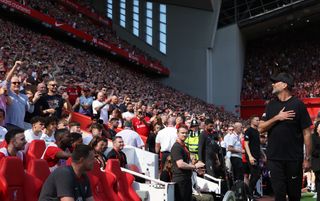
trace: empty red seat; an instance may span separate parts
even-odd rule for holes
[[[131,175],[127,173],[121,171],[120,166],[119,160],[117,159],[109,159],[106,166],[106,170],[109,171],[110,171],[115,175],[117,183],[118,183],[118,194],[122,200],[127,201],[139,201],[141,200],[137,193],[135,191],[132,186],[133,180],[134,182],[134,177]]]
[[[26,159],[27,169],[29,164],[28,164],[30,160],[36,159],[40,159],[44,152],[46,148],[46,145],[44,140],[34,140],[28,145],[28,149],[26,153]]]
[[[87,174],[89,178],[93,196],[95,201],[113,200],[114,201],[121,201],[118,195],[114,190],[113,186],[109,186],[111,185],[115,185],[115,178],[114,176],[109,178],[105,175],[105,173],[100,170],[100,164],[96,161],[95,161],[93,170],[87,173]]]
[[[26,171],[25,182],[25,191],[29,194],[27,198],[31,201],[33,200],[37,200],[41,191],[43,185],[48,176],[49,176],[50,172],[48,164],[45,160],[41,159],[34,159],[30,161],[29,162],[28,167]]]
[[[25,176],[23,164],[22,160],[16,157],[6,157],[1,160],[0,169],[0,200],[3,201],[25,201],[24,194],[24,180]]]

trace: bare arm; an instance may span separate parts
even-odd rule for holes
[[[10,81],[12,77],[18,66],[20,66],[22,63],[22,61],[16,61],[14,65],[9,72],[6,77],[5,79],[8,83]]]
[[[73,111],[74,110],[80,105],[80,101],[79,97],[78,97],[75,102],[75,103],[72,107]]]
[[[62,197],[61,196],[60,201],[75,201],[73,197]]]
[[[156,143],[155,148],[155,152],[158,153],[160,152],[160,143]]]
[[[290,120],[292,120],[295,116],[295,112],[293,110],[287,111],[283,111],[285,110],[285,106],[277,115],[270,119],[266,121],[260,121],[259,124],[258,129],[259,133],[262,133],[268,131],[273,125],[279,121]]]
[[[311,133],[309,128],[307,128],[303,130],[304,139],[305,149],[305,154],[304,167],[306,170],[310,169],[311,165],[310,161],[311,153],[312,146]]]
[[[250,142],[246,141],[243,143],[245,144],[245,148],[246,152],[248,155],[250,164],[253,165],[256,159],[252,156],[249,145],[249,143]]]
[[[66,111],[73,112],[73,109],[71,103],[69,101],[69,97],[67,93],[63,93],[62,96],[62,97],[64,101],[64,102],[63,106]]]
[[[72,154],[62,151],[58,151],[60,152],[56,153],[56,158],[61,159],[68,159],[71,155]]]
[[[242,153],[242,150],[236,149],[231,145],[229,145],[227,150],[233,153]]]
[[[196,166],[191,164],[186,163],[181,159],[177,161],[176,162],[177,166],[179,169],[192,170],[196,169]]]

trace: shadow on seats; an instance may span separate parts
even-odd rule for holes
[[[120,166],[119,160],[115,159],[109,159],[106,166],[106,170],[111,172],[115,175],[118,185],[118,194],[122,200],[127,201],[139,201],[141,200],[137,193],[135,191],[132,186],[133,180],[134,182],[134,177],[131,175],[127,173],[121,171]]]
[[[44,150],[45,152],[46,145],[44,140],[34,140],[29,144],[28,149],[26,153],[26,166],[28,170],[29,161],[33,160],[34,159],[40,159],[43,154]]]
[[[23,162],[19,158],[15,157],[6,157],[1,160],[0,165],[0,201],[31,201],[38,200],[40,190],[36,191],[36,186],[41,189],[42,184],[29,174],[24,172]]]
[[[89,172],[87,174],[89,178],[92,191],[94,198],[95,201],[103,201],[108,200],[117,201],[121,201],[121,200],[117,193],[116,188],[116,180],[114,175],[107,172],[106,173],[100,170],[100,164],[96,161],[95,161],[93,170]]]

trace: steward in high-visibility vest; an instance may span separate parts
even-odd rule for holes
[[[193,119],[191,122],[191,124],[189,130],[189,135],[187,139],[186,138],[185,143],[190,153],[192,159],[193,157],[198,160],[198,148],[200,132],[199,128],[199,124],[196,119]]]

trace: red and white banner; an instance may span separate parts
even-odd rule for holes
[[[78,30],[67,24],[59,22],[53,18],[40,12],[25,6],[13,0],[0,0],[0,3],[9,7],[13,9],[21,12],[31,17],[50,25],[53,27],[60,29],[73,35],[87,42],[91,42],[104,49],[110,52],[121,56],[129,60],[133,60],[147,69],[154,71],[160,74],[167,75],[170,73],[168,69],[160,64],[160,63],[148,61],[143,55],[133,55],[129,52],[125,50],[120,48],[116,45],[110,44],[102,40],[97,39],[90,35],[82,31]],[[63,1],[70,1],[68,0],[60,0]]]

